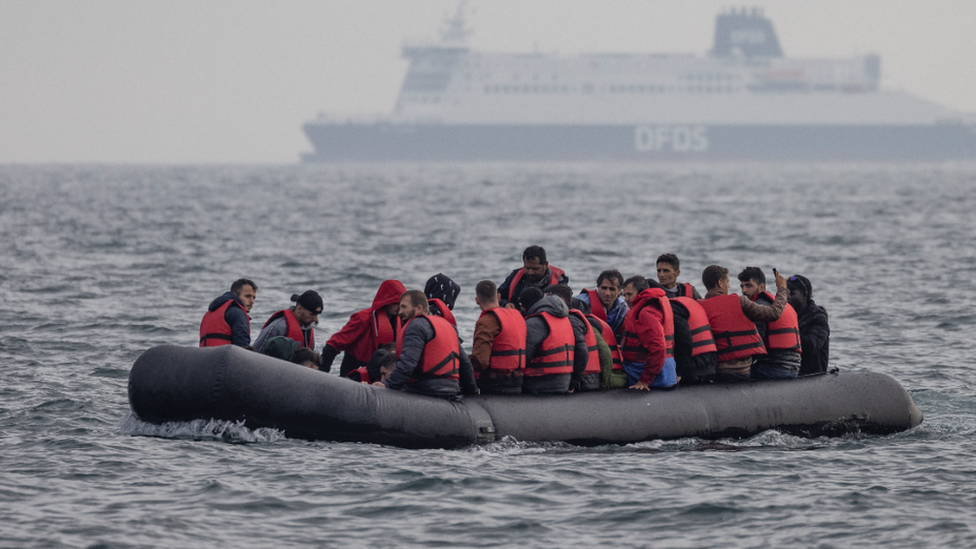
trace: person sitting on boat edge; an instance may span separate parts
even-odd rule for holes
[[[755,356],[751,370],[751,379],[792,379],[797,377],[801,363],[801,344],[796,313],[791,305],[787,303],[780,318],[775,321],[767,323],[756,323],[756,328],[763,340],[767,354]],[[766,291],[765,276],[760,267],[747,267],[737,275],[742,294],[758,304],[769,306],[773,303],[774,297]]]
[[[456,327],[457,323],[452,311],[461,289],[453,280],[442,273],[438,273],[427,280],[423,294],[427,295],[430,313],[443,317]]]
[[[340,376],[345,377],[353,370],[366,364],[374,352],[382,346],[396,340],[396,334],[400,327],[399,312],[400,297],[407,290],[400,281],[391,279],[382,282],[373,300],[371,307],[353,313],[343,328],[331,336],[322,350],[323,363],[321,368],[326,372],[330,371],[333,361],[340,352],[345,352],[340,368]]]
[[[545,250],[539,246],[533,245],[526,248],[522,253],[523,267],[512,271],[498,288],[499,297],[501,305],[518,309],[522,306],[520,299],[521,293],[528,287],[536,287],[543,291],[549,285],[559,283],[569,284],[569,279],[563,270],[548,264]]]
[[[346,377],[351,380],[367,384],[371,384],[376,381],[385,381],[392,372],[396,364],[395,343],[389,343],[377,350],[370,358],[366,365],[358,368],[350,372]]]
[[[254,344],[255,349],[259,352],[263,352],[266,342],[271,338],[278,336],[284,336],[298,342],[300,346],[314,349],[314,335],[313,326],[318,322],[318,315],[323,311],[323,301],[320,295],[313,290],[307,290],[302,295],[292,294],[291,301],[297,303],[292,307],[278,311],[270,316],[264,325]]]
[[[574,300],[572,289],[567,284],[557,284],[547,287],[544,293],[558,297],[569,307],[569,319],[573,328],[575,341],[574,358],[574,366],[570,386],[570,392],[583,391],[596,391],[600,389],[600,380],[601,364],[598,341],[599,336],[583,312],[579,307],[588,307],[578,299]],[[612,361],[607,347],[605,358]]]
[[[477,394],[478,390],[474,378],[472,367],[467,355],[461,347],[456,328],[443,318],[429,314],[427,298],[421,290],[409,290],[401,296],[399,311],[402,327],[397,337],[397,365],[386,381],[377,381],[373,385],[423,395],[446,398],[456,398],[459,392],[466,394]]]
[[[623,335],[621,343],[625,371],[631,389],[646,390],[653,388],[667,389],[675,386],[678,382],[673,351],[674,324],[670,302],[660,284],[636,274],[624,282],[623,294],[630,308],[625,319]]]
[[[526,325],[521,313],[514,309],[501,307],[499,303],[497,289],[493,281],[483,279],[475,287],[475,301],[482,312],[475,325],[473,337],[473,345],[470,357],[480,391],[485,394],[521,394],[526,361]]]
[[[697,301],[690,297],[674,297],[670,299],[672,308],[674,328],[674,356],[680,385],[708,384],[714,381],[717,364],[717,350],[706,312]]]
[[[755,322],[769,322],[777,320],[781,315],[786,303],[787,292],[784,278],[776,273],[777,294],[773,304],[768,307],[754,303],[746,296],[735,294],[729,294],[729,272],[727,268],[716,265],[710,265],[703,271],[702,280],[707,290],[703,300],[698,302],[706,312],[716,345],[717,351],[716,382],[748,381],[751,376],[751,367],[754,356],[766,353],[761,337],[755,327]]]
[[[626,302],[621,293],[624,280],[623,275],[617,269],[609,269],[601,272],[596,281],[597,290],[584,289],[577,298],[589,306],[592,314],[609,324],[613,331],[615,338],[619,340],[622,331],[623,321],[628,309]]]
[[[241,278],[232,283],[230,290],[219,296],[212,301],[201,321],[199,347],[219,346],[232,344],[242,347],[250,346],[250,320],[249,313],[256,299],[257,285],[249,279]]]
[[[680,262],[678,257],[672,253],[666,253],[659,256],[656,261],[656,267],[657,279],[669,298],[678,297],[689,297],[695,300],[702,300],[701,296],[691,283],[678,283],[677,278],[680,273]]]
[[[829,340],[830,332],[827,311],[815,303],[812,298],[812,284],[808,278],[800,275],[794,275],[786,282],[789,290],[789,302],[797,312],[799,329],[802,348],[801,363],[799,376],[824,374],[828,371],[829,351]]]
[[[556,296],[544,296],[543,291],[536,286],[529,286],[521,293],[519,300],[525,310],[526,338],[526,368],[522,383],[522,392],[526,394],[552,394],[567,393],[570,388],[574,366],[576,340],[571,323],[568,318],[569,310],[565,303]]]

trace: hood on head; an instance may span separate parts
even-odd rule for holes
[[[548,313],[558,318],[563,318],[568,317],[569,309],[563,300],[556,296],[549,295],[544,297],[532,306],[528,313],[529,315],[544,312]]]
[[[406,288],[400,281],[391,279],[382,282],[373,301],[371,309],[374,310],[380,309],[393,304],[398,304],[403,293],[406,293]]]

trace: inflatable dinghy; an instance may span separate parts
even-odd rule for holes
[[[770,429],[810,437],[858,433],[885,434],[906,430],[921,424],[923,416],[903,387],[884,373],[848,372],[784,381],[764,381],[684,387],[668,391],[620,390],[561,395],[471,396],[454,401],[415,395],[358,383],[229,345],[210,348],[163,346],[152,348],[139,357],[130,372],[128,390],[131,409],[140,420],[156,424],[204,419],[242,421],[250,429],[269,427],[283,431],[285,436],[302,439],[375,443],[411,448],[451,448],[488,443],[508,436],[520,441],[563,441],[578,445],[624,444],[657,439],[747,437]]]

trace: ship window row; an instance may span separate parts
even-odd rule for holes
[[[686,76],[686,80],[705,81],[725,81],[740,80],[742,75],[724,74],[702,73],[693,73]]]
[[[568,93],[571,91],[576,91],[576,88],[566,85],[487,85],[483,87],[485,93]]]

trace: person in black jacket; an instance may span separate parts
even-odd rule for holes
[[[827,311],[815,303],[812,298],[812,285],[809,279],[800,275],[794,275],[787,280],[787,286],[789,290],[788,302],[797,311],[802,350],[800,371],[799,376],[823,374],[827,372],[829,355],[829,338],[830,332]]]

